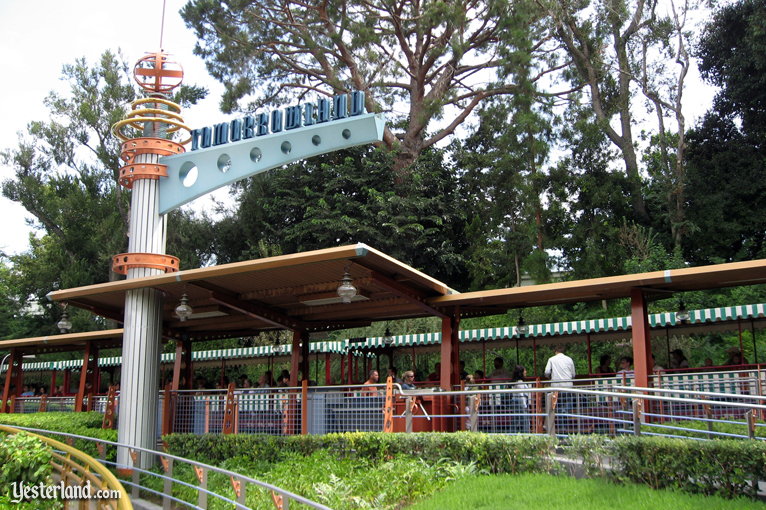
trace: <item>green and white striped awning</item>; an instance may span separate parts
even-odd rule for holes
[[[520,338],[537,338],[617,332],[629,332],[631,328],[631,316],[622,317],[529,325],[526,335],[519,337],[517,327],[488,328],[460,331],[459,335],[460,341],[465,343]],[[682,324],[673,312],[649,314],[648,320],[655,333],[663,331],[667,328],[683,326],[687,328],[747,319],[766,319],[766,303],[758,304],[702,309],[689,311],[690,319]],[[192,361],[200,361],[248,359],[275,356],[289,356],[292,351],[291,345],[280,345],[198,351],[192,353]],[[345,354],[349,352],[361,355],[361,350],[373,350],[385,347],[384,337],[368,337],[364,339],[312,342],[309,351],[316,354],[331,353]],[[423,333],[394,336],[391,345],[396,348],[434,346],[441,344],[441,333]],[[37,371],[82,368],[82,359],[23,363],[23,371]],[[98,365],[104,367],[121,365],[121,356],[100,358]],[[161,357],[162,363],[172,363],[175,359],[175,353],[164,353]],[[0,367],[0,372],[4,372],[7,366]]]

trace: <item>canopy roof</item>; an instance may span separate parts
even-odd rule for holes
[[[164,294],[164,335],[175,338],[206,339],[253,335],[259,331],[280,328],[313,332],[364,326],[376,321],[432,316],[444,317],[458,314],[463,317],[499,314],[511,308],[517,308],[628,297],[634,289],[640,289],[650,297],[666,297],[674,292],[753,284],[766,282],[766,260],[761,260],[547,284],[458,294],[443,283],[364,244],[266,258],[135,279],[125,280],[51,292],[48,296],[54,300],[67,302],[121,322],[126,293],[135,289],[152,288]],[[360,293],[352,303],[341,303],[336,291],[346,268]],[[187,293],[195,314],[183,323],[173,313],[183,293]]]
[[[445,308],[459,306],[463,317],[503,312],[511,308],[542,306],[567,303],[596,301],[628,297],[634,289],[641,289],[649,299],[668,297],[676,292],[699,290],[766,283],[766,258],[758,260],[651,272],[529,286],[499,289],[440,296],[429,300],[432,306]]]
[[[468,345],[486,341],[493,342],[492,348],[502,347],[518,339],[520,346],[558,342],[568,343],[582,341],[587,334],[594,341],[622,339],[631,335],[631,317],[621,317],[529,325],[526,335],[520,336],[515,326],[466,330],[459,333],[461,343]],[[759,329],[766,329],[766,303],[758,304],[690,310],[690,319],[682,323],[676,317],[675,313],[669,312],[649,314],[648,319],[653,337],[663,337],[667,334],[680,335],[736,330],[742,320],[753,321],[749,326]],[[279,356],[290,356],[291,345],[262,346],[194,351],[191,356],[195,363],[229,360],[241,360]],[[384,337],[368,337],[360,339],[348,339],[333,341],[319,341],[310,343],[310,352],[317,354],[331,353],[344,354],[349,352],[380,349],[386,347]],[[422,348],[435,347],[441,344],[441,333],[426,333],[394,336],[391,346],[402,349],[411,347]],[[23,364],[24,371],[37,371],[71,368],[80,369],[83,360],[52,361],[28,362]],[[120,356],[99,358],[99,366],[118,366],[123,362]],[[162,363],[172,363],[175,359],[175,353],[163,353]],[[102,332],[104,339],[112,338],[115,333],[121,335],[122,329]],[[89,335],[85,333],[40,338],[57,339],[67,337]],[[0,341],[0,349],[7,349],[8,342],[19,342],[14,340]],[[25,345],[32,345],[34,339],[25,339]],[[0,372],[8,367],[2,366]]]
[[[51,292],[48,297],[57,301],[64,301],[106,317],[122,321],[126,293],[133,289],[152,288],[164,293],[164,321],[166,336],[199,339],[221,338],[252,334],[259,331],[278,328],[311,331],[342,329],[367,325],[376,320],[430,316],[443,313],[427,304],[428,299],[456,292],[445,284],[364,244],[260,259],[149,277],[132,279]],[[352,303],[341,303],[336,291],[346,269],[350,274],[359,293]],[[195,312],[188,321],[181,322],[173,311],[185,292]]]

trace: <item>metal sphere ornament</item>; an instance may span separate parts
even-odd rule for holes
[[[181,84],[183,80],[183,69],[179,63],[169,60],[169,55],[163,52],[150,53],[138,60],[135,65],[133,72],[135,80],[141,88],[150,93],[159,93],[164,94],[168,93]]]

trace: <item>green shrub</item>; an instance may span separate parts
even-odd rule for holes
[[[759,441],[728,440],[702,441],[655,437],[624,436],[609,440],[595,436],[572,437],[568,451],[570,456],[583,459],[586,473],[610,477],[618,481],[645,484],[654,489],[673,488],[689,492],[733,498],[740,496],[755,498],[757,494],[757,482],[766,480],[766,443]],[[606,460],[611,464],[612,472],[604,470]]]
[[[173,434],[164,437],[169,453],[218,465],[231,458],[244,456],[266,462],[275,463],[294,453],[308,455],[321,450],[329,450],[341,458],[355,458],[385,461],[401,454],[412,455],[432,465],[443,459],[464,464],[474,463],[477,469],[493,473],[511,473],[545,471],[552,468],[551,449],[554,443],[548,436],[505,436],[466,432],[451,434],[418,433],[412,434],[369,433],[351,433],[282,437],[258,435],[209,435]]]
[[[15,414],[0,414],[0,423],[12,426],[33,428],[61,432],[117,442],[117,430],[101,429],[103,415],[96,412],[47,412],[45,413]],[[100,457],[95,442],[77,439],[72,446],[96,458]],[[113,461],[116,457],[116,450],[112,447],[107,447],[107,459]],[[50,433],[50,438],[66,443],[66,437]]]
[[[0,442],[0,492],[7,494],[11,491],[11,484],[22,482],[31,485],[48,484],[52,479],[52,453],[50,448],[37,438],[22,432],[18,434],[8,434]]]

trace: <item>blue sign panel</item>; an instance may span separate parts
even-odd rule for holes
[[[165,214],[203,195],[244,178],[299,160],[346,148],[371,143],[382,140],[385,123],[383,114],[365,114],[356,96],[352,94],[350,109],[346,94],[329,100],[273,111],[270,115],[260,114],[192,131],[192,151],[162,158],[159,162],[168,166],[168,177],[160,180],[159,213]]]

